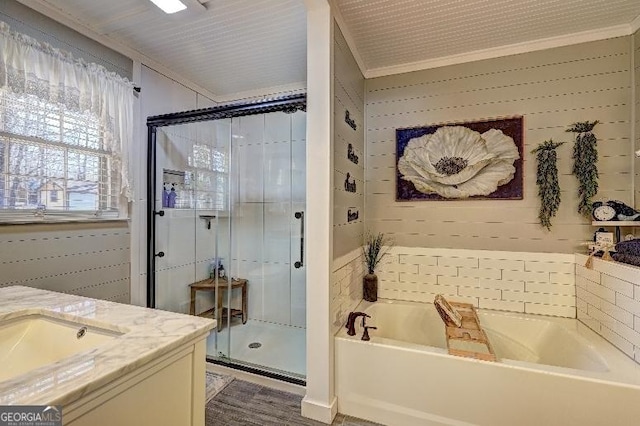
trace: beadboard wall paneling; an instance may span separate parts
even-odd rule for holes
[[[576,273],[577,315],[581,322],[602,336],[627,355],[640,364],[640,268],[615,262],[609,262],[594,258],[593,269],[588,269],[583,266],[587,260],[587,256],[576,254]]]
[[[333,255],[334,259],[341,257],[362,246],[364,230],[365,183],[364,178],[365,157],[364,142],[364,78],[337,24],[335,24],[334,37],[334,213],[333,226],[334,238]],[[356,193],[345,191],[345,180],[348,173],[350,182],[356,182]],[[357,165],[347,158],[349,143],[358,159]],[[354,121],[356,126],[355,130],[345,122],[345,112],[349,110],[350,118]],[[358,211],[358,219],[351,221],[347,220],[348,211]]]
[[[366,147],[367,155],[366,178],[366,226],[373,231],[387,232],[399,246],[413,246],[530,252],[573,253],[581,242],[592,237],[593,230],[588,220],[577,214],[577,181],[571,174],[573,137],[564,131],[575,121],[601,120],[595,130],[598,137],[600,184],[599,199],[618,199],[630,204],[632,171],[630,155],[631,116],[631,37],[611,39],[446,67],[366,80]],[[524,115],[524,200],[487,200],[395,202],[395,129],[447,122],[460,122],[514,115]],[[558,149],[559,180],[562,191],[562,203],[550,233],[538,225],[537,214],[539,203],[535,181],[536,160],[531,152],[540,142],[550,139],[569,142]]]
[[[557,253],[550,254],[477,250],[440,249],[396,246],[391,249],[379,268],[379,297],[391,299],[432,303],[436,294],[443,294],[447,299],[472,304],[478,308],[575,318],[576,314],[575,294],[574,255]]]
[[[365,272],[364,261],[361,248],[359,247],[339,258],[334,260],[334,269],[332,273],[330,299],[331,297],[331,333],[335,334],[340,328],[346,324],[347,317],[349,312],[354,311],[356,307],[362,299],[363,295],[362,283]]]
[[[634,86],[634,107],[633,111],[634,129],[633,133],[635,138],[634,151],[640,150],[640,29],[632,36],[633,44],[633,54],[634,76],[633,80]],[[633,161],[634,167],[634,177],[635,205],[636,209],[640,208],[640,158],[635,157]]]
[[[0,287],[15,285],[22,285],[124,303],[130,303],[130,254],[129,247],[130,233],[126,222],[94,224],[26,225],[0,227]]]
[[[12,31],[23,33],[40,41],[45,42],[55,47],[72,53],[75,58],[81,58],[88,62],[92,62],[101,65],[110,71],[115,72],[123,77],[132,78],[133,63],[131,59],[102,45],[95,41],[14,0],[1,0],[0,5],[0,21],[4,21],[11,27]]]

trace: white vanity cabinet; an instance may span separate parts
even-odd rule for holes
[[[69,426],[205,426],[206,339],[216,324],[214,320],[25,287],[0,287],[0,342],[7,353],[2,356],[5,370],[16,374],[0,374],[0,405],[21,405],[62,406],[63,425]]]
[[[191,342],[165,355],[86,395],[79,400],[63,407],[63,425],[68,426],[139,426],[143,425],[164,426],[204,426],[205,386],[205,349],[206,335],[203,339]]]

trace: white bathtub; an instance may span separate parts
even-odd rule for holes
[[[640,425],[640,366],[578,321],[571,319],[480,310],[478,315],[500,361],[490,362],[452,356],[447,354],[443,323],[432,304],[380,300],[376,303],[362,302],[357,309],[371,315],[366,324],[376,326],[378,330],[370,330],[371,341],[360,341],[362,332],[359,319],[356,336],[348,336],[344,327],[336,336],[336,388],[339,412],[393,426],[412,425],[560,426],[579,425]]]

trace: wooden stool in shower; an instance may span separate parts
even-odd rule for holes
[[[215,307],[204,312],[196,314],[195,308],[196,298],[196,293],[200,291],[215,292],[216,284],[214,279],[209,278],[189,285],[191,294],[190,307],[190,314],[208,318],[215,318],[217,321],[217,329],[219,332],[222,328],[222,323],[227,315],[227,310],[223,309],[223,294],[229,287],[227,278],[218,278],[219,289],[218,293],[217,302]],[[248,309],[247,280],[238,278],[232,280],[230,289],[241,288],[242,298],[241,309],[229,309],[231,317],[241,315],[243,324],[246,324],[248,317]]]

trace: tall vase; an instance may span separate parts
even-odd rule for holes
[[[373,274],[366,274],[363,278],[363,296],[364,300],[371,302],[377,301],[378,279],[377,275]]]

